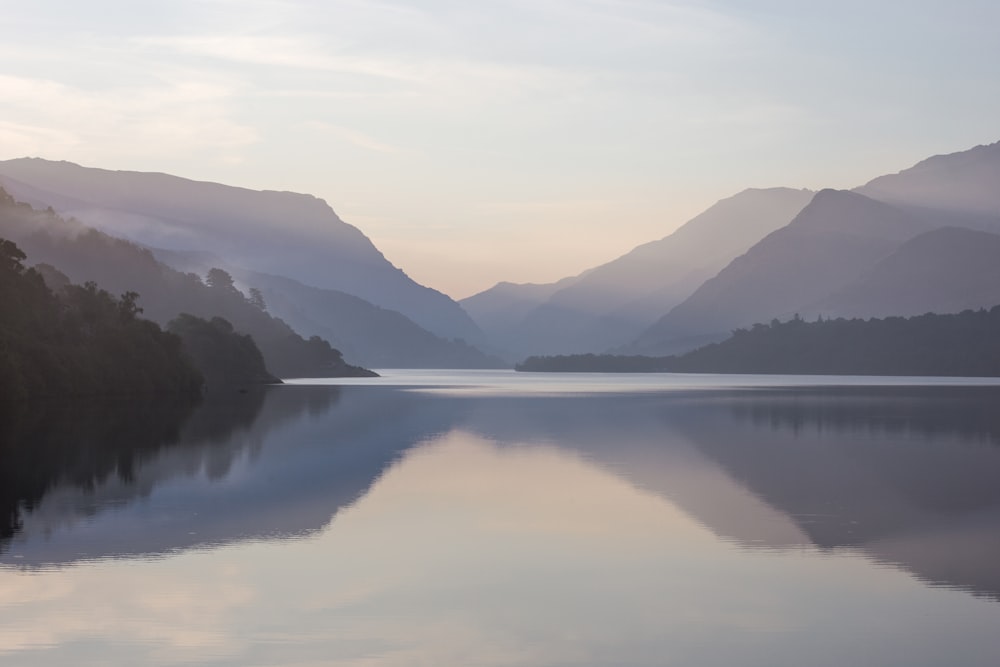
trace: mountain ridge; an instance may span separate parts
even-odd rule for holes
[[[359,229],[343,221],[326,202],[312,195],[273,190],[256,190],[197,180],[157,172],[115,171],[33,158],[0,161],[0,179],[17,198],[39,205],[50,206],[65,216],[71,216],[105,232],[149,246],[180,250],[210,250],[238,264],[264,272],[287,276],[311,286],[331,288],[353,294],[382,307],[398,310],[437,335],[477,342],[484,335],[460,306],[442,292],[420,285],[391,263]]]
[[[473,312],[483,328],[501,339],[496,344],[520,354],[571,350],[590,351],[626,344],[720,269],[731,259],[748,248],[763,234],[786,223],[807,204],[813,192],[788,188],[748,188],[716,203],[666,236],[640,245],[624,255],[572,277],[543,286],[552,291],[547,294],[537,286],[527,286],[514,295],[522,297],[520,321],[502,329],[493,324],[498,313],[483,313],[480,305],[491,299],[503,303],[500,293],[511,289],[503,283],[461,302]],[[531,308],[531,290],[542,295]]]

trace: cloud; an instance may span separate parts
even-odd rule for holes
[[[9,140],[3,142],[4,152],[11,156],[29,154],[68,157],[83,151],[89,155],[96,153],[144,156],[178,156],[203,154],[207,151],[230,151],[252,144],[258,136],[253,128],[232,119],[233,87],[194,80],[167,81],[155,80],[141,84],[103,89],[86,88],[43,79],[0,75],[0,87],[5,93],[0,102],[0,112],[7,119],[0,124],[0,136]]]
[[[303,125],[309,130],[324,133],[363,149],[379,153],[396,153],[399,149],[394,146],[376,139],[358,130],[319,121],[309,121]]]

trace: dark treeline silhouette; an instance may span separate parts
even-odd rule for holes
[[[180,338],[185,350],[204,377],[206,385],[210,388],[222,385],[276,383],[281,382],[266,369],[262,354],[250,336],[235,332],[231,323],[219,316],[207,321],[189,314],[183,313],[169,323],[168,330]]]
[[[127,291],[118,300],[90,281],[83,286],[66,284],[56,293],[48,288],[39,272],[24,266],[25,254],[12,242],[0,238],[0,398],[10,400],[30,397],[111,394],[196,393],[202,385],[202,376],[184,353],[179,337],[162,331],[157,324],[138,317],[137,293]]]
[[[0,236],[13,240],[34,261],[53,265],[75,283],[93,282],[113,293],[135,292],[145,317],[163,326],[183,312],[209,320],[220,317],[231,323],[235,330],[253,337],[269,370],[280,377],[364,375],[372,372],[346,364],[340,352],[319,338],[305,340],[284,322],[268,314],[256,299],[248,298],[237,289],[228,273],[220,269],[210,270],[207,284],[196,274],[176,271],[157,261],[151,252],[130,242],[101,233],[72,220],[63,219],[51,210],[40,211],[16,201],[0,187]]]
[[[230,323],[220,317],[209,321],[185,313],[172,320],[166,333],[155,323],[141,318],[137,292],[125,292],[118,300],[91,281],[82,286],[72,284],[67,277],[49,264],[30,269],[25,266],[26,255],[11,241],[0,239],[0,400],[51,397],[185,393],[197,393],[204,388],[279,382],[266,368],[260,351],[250,336],[236,333]]]
[[[549,357],[530,357],[516,367],[519,371],[542,372],[670,372],[719,373],[938,376],[1000,376],[1000,305],[990,309],[943,315],[927,314],[910,318],[892,317],[881,319],[832,319],[807,322],[797,316],[786,322],[774,320],[769,324],[756,324],[747,329],[738,329],[725,341],[704,346],[681,356],[651,357],[604,355],[576,355]]]

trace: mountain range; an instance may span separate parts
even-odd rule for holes
[[[356,228],[342,221],[326,203],[312,196],[287,192],[255,191],[154,173],[112,171],[34,158],[0,161],[0,184],[18,200],[42,209],[49,208],[76,223],[157,251],[159,260],[174,268],[204,276],[209,268],[224,266],[243,287],[256,287],[265,295],[271,313],[286,320],[297,332],[334,341],[356,363],[386,367],[432,366],[451,367],[494,367],[502,363],[472,346],[483,339],[483,333],[458,304],[440,292],[419,285],[386,260],[370,240]],[[191,257],[211,258],[216,264],[200,263],[195,270]]]
[[[748,189],[718,202],[673,232],[602,265],[549,284],[502,283],[457,303],[439,292],[419,285],[387,260],[360,230],[342,221],[324,201],[304,194],[250,190],[153,173],[118,172],[32,158],[0,161],[0,183],[17,198],[147,248],[157,260],[182,273],[202,275],[215,266],[230,272],[239,290],[259,290],[269,313],[304,336],[320,336],[345,352],[350,361],[376,367],[491,367],[503,363],[480,349],[500,354],[509,363],[531,355],[603,352],[662,355],[680,353],[726,337],[736,328],[790,317],[879,317],[988,308],[1000,302],[1000,142],[927,159],[898,173],[881,176],[852,190]]]
[[[676,354],[725,338],[734,329],[777,318],[911,315],[990,307],[1000,303],[997,277],[1000,253],[1000,142],[952,154],[932,157],[898,173],[882,176],[850,191],[825,189],[818,192],[780,188],[744,191],[713,206],[666,237],[644,245],[611,262],[551,285],[502,284],[460,302],[499,347],[512,357],[610,351],[632,354]]]
[[[655,321],[766,234],[787,224],[811,199],[812,191],[777,188],[747,190],[717,203],[663,239],[643,244],[622,257],[551,285],[515,285],[504,283],[461,301],[462,305],[490,336],[495,346],[517,359],[532,354],[574,353],[600,350],[630,342]]]

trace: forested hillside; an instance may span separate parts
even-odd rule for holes
[[[774,321],[735,331],[727,340],[702,347],[681,356],[651,357],[645,356],[577,355],[529,358],[516,367],[521,371],[578,372],[657,372],[933,376],[1000,377],[1000,305],[990,309],[943,315],[927,314],[910,318],[892,317],[881,319],[836,319],[807,322],[798,317],[785,322]]]
[[[40,211],[16,201],[0,187],[0,236],[13,240],[33,261],[54,265],[73,282],[81,284],[93,282],[112,293],[134,292],[138,294],[136,302],[147,317],[163,326],[183,312],[208,320],[217,317],[225,318],[237,332],[251,335],[262,353],[268,369],[280,377],[356,375],[363,371],[345,363],[340,352],[318,337],[306,341],[281,320],[275,318],[236,289],[230,276],[224,271],[212,272],[207,282],[197,275],[178,272],[157,261],[148,250],[89,228],[72,219],[67,221],[50,210]]]
[[[114,394],[197,393],[202,385],[202,376],[184,353],[179,337],[163,332],[155,323],[139,318],[135,292],[126,292],[118,300],[94,284],[63,286],[57,295],[47,287],[40,273],[24,266],[25,254],[11,241],[0,238],[0,399],[9,400],[29,397]]]

